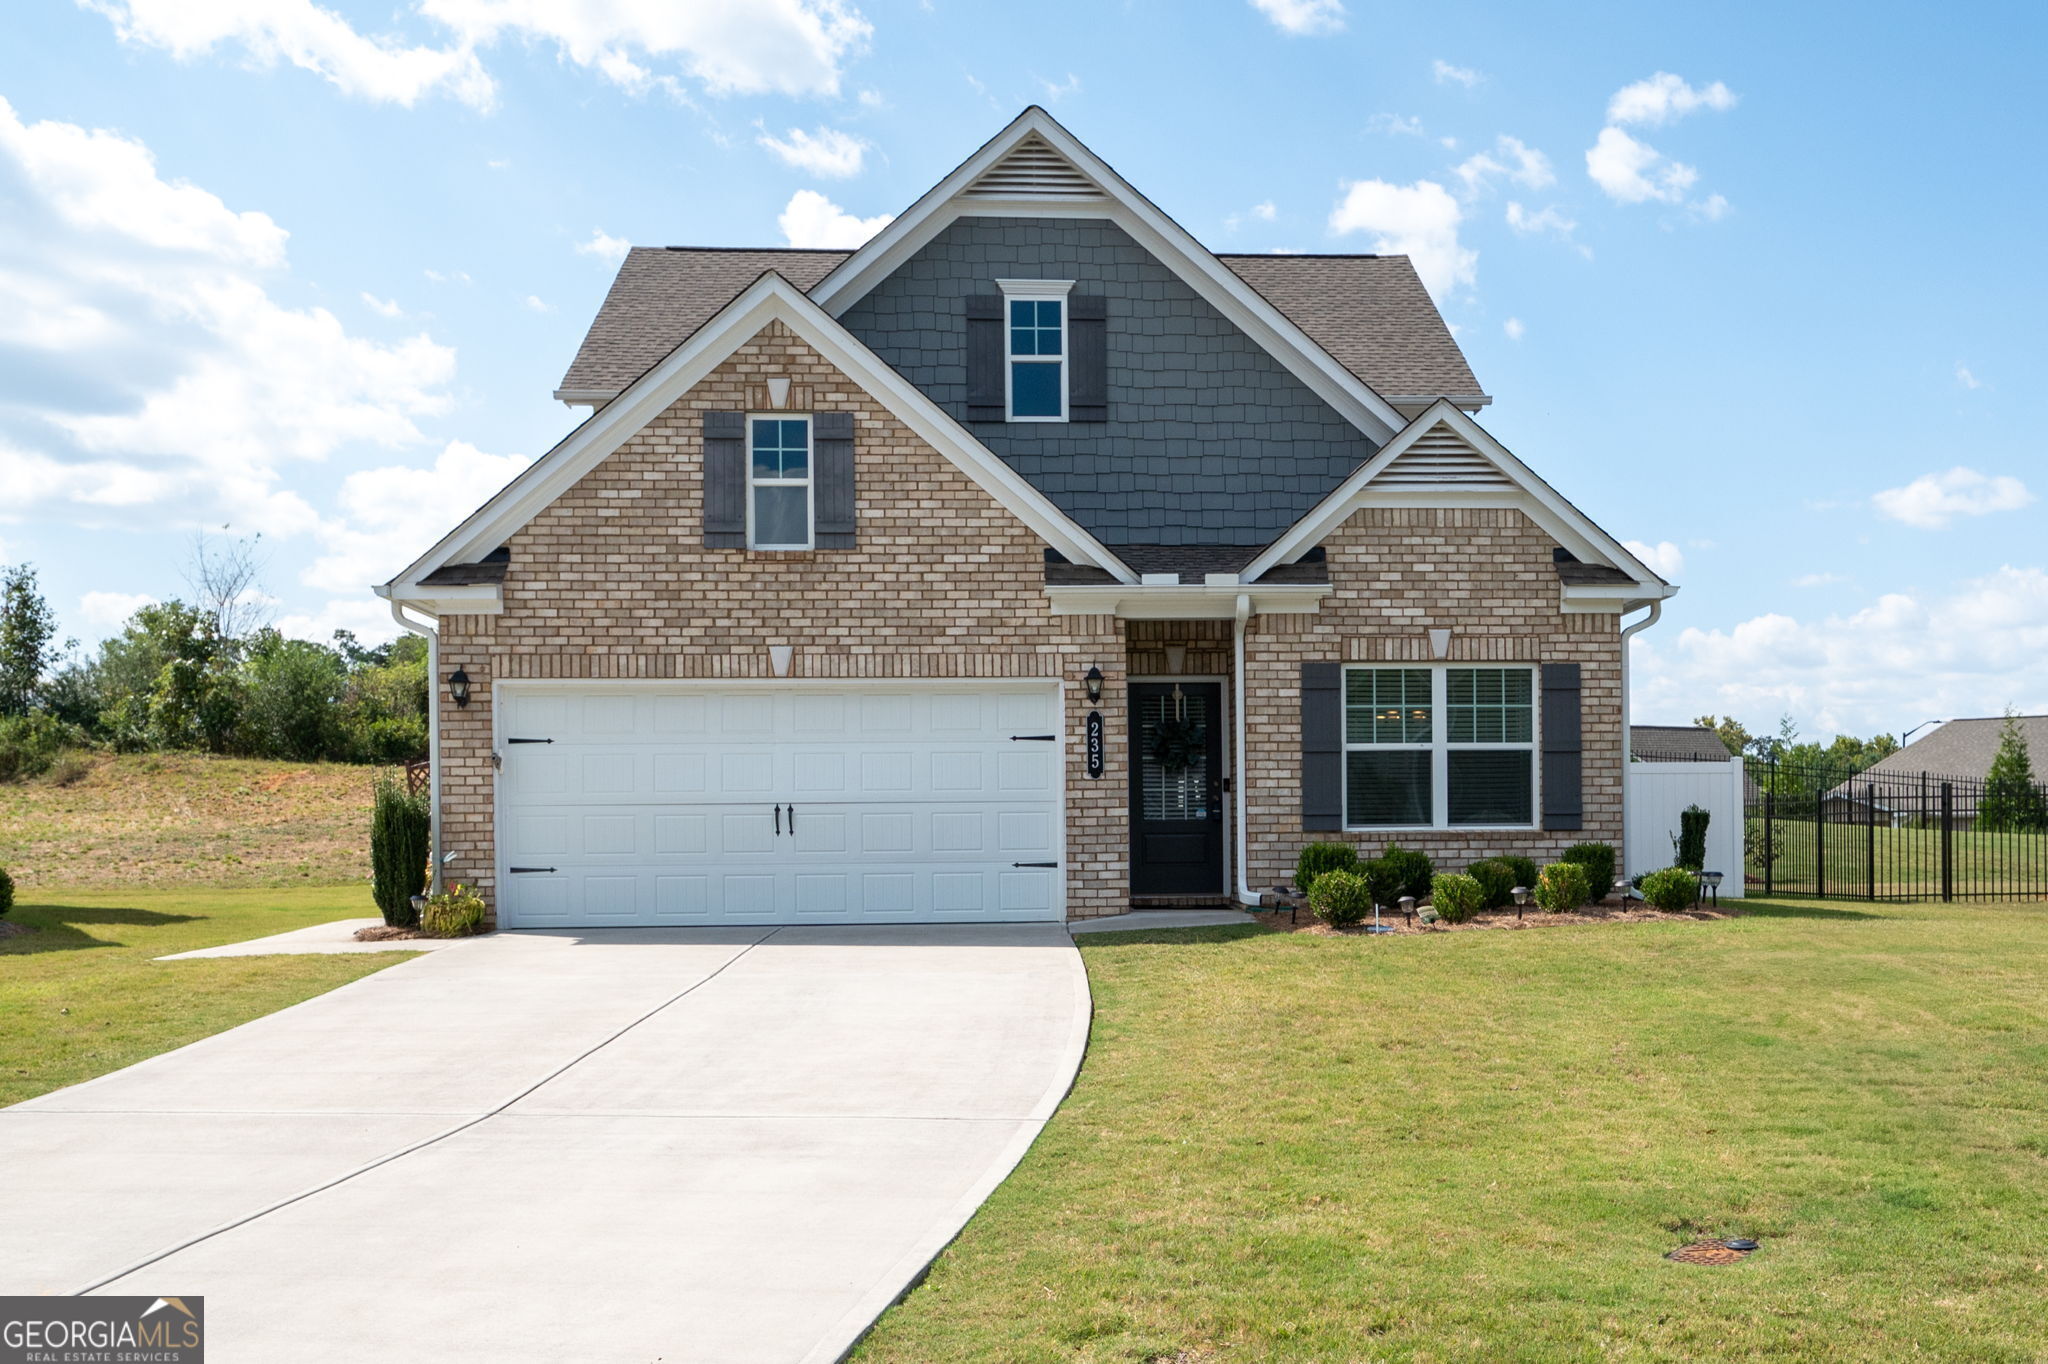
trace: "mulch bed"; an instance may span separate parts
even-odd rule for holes
[[[357,930],[353,936],[356,941],[363,942],[421,939],[429,936],[417,927],[403,927],[384,924],[370,926]]]
[[[1383,915],[1380,923],[1398,934],[1434,933],[1502,929],[1534,929],[1575,925],[1677,921],[1703,922],[1739,917],[1740,905],[1726,904],[1717,909],[1709,905],[1693,911],[1662,911],[1640,903],[1601,902],[1570,913],[1548,913],[1532,905],[1519,920],[1512,910],[1483,912],[1463,924],[1406,922],[1398,915]],[[1341,930],[1317,922],[1305,907],[1296,916],[1298,921],[1290,923],[1286,911],[1256,913],[1255,920],[1274,931],[1308,933],[1326,936],[1369,936],[1366,925]]]

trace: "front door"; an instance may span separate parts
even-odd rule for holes
[[[1224,892],[1223,855],[1221,685],[1214,683],[1132,683],[1130,689],[1133,752],[1131,765],[1130,816],[1132,834],[1131,893],[1135,896],[1219,895]]]

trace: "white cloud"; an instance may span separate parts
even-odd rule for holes
[[[1341,0],[1251,0],[1252,5],[1282,31],[1291,35],[1302,36],[1338,32],[1345,27],[1345,7]]]
[[[262,212],[232,210],[209,191],[159,175],[150,149],[129,137],[52,121],[26,124],[0,100],[0,199],[9,203],[9,232],[0,238],[0,334],[36,353],[39,381],[0,409],[0,520],[28,515],[157,529],[195,522],[261,524],[278,536],[300,532],[316,519],[305,499],[281,487],[281,467],[293,461],[321,460],[350,445],[401,447],[423,439],[414,420],[446,409],[455,353],[422,334],[384,344],[355,336],[328,309],[281,306],[268,292],[268,277],[283,265],[286,232]],[[26,299],[35,307],[36,328],[8,327],[9,302]]]
[[[1958,362],[1955,368],[1955,376],[1958,383],[1967,390],[1975,390],[1985,387],[1984,383],[1976,377],[1968,367]]]
[[[523,303],[529,310],[543,314],[553,312],[552,306],[548,304],[537,296],[529,294],[523,298]]]
[[[1723,195],[1716,193],[1710,195],[1705,200],[1697,202],[1688,206],[1688,211],[1694,216],[1705,221],[1719,221],[1731,211],[1731,205]]]
[[[1846,575],[1833,572],[1816,572],[1802,575],[1792,580],[1792,586],[1807,589],[1846,584],[1852,580]]]
[[[1065,82],[1052,82],[1041,77],[1037,79],[1042,91],[1046,103],[1055,103],[1066,97],[1079,94],[1083,88],[1081,77],[1069,71]]]
[[[88,591],[81,597],[79,609],[80,617],[89,625],[110,630],[117,628],[123,624],[139,609],[158,600],[151,594],[102,591]]]
[[[1872,497],[1873,506],[1882,516],[1924,529],[1944,529],[1954,517],[1983,515],[2023,508],[2036,500],[2020,479],[2007,475],[1989,476],[1965,467],[1957,467],[1944,472],[1922,476],[1901,487],[1880,491]]]
[[[1699,176],[1696,168],[1665,158],[1662,153],[1613,126],[1602,129],[1594,146],[1585,155],[1588,174],[1609,197],[1622,203],[1656,202],[1680,203]]]
[[[417,13],[445,30],[446,46],[364,35],[340,14],[306,0],[80,0],[110,19],[122,41],[164,49],[183,61],[231,47],[260,67],[287,63],[318,74],[350,96],[408,105],[441,92],[479,109],[491,107],[496,89],[477,52],[503,40],[549,43],[568,60],[635,94],[658,87],[681,94],[677,76],[653,71],[643,62],[672,62],[711,94],[837,95],[844,63],[863,51],[873,31],[869,22],[845,0],[591,0],[418,0]]]
[[[323,520],[316,533],[327,551],[310,565],[300,579],[306,586],[338,594],[360,593],[373,583],[387,581],[433,545],[453,525],[487,500],[531,463],[525,455],[490,455],[465,442],[451,441],[428,467],[401,465],[360,470],[345,477],[335,499],[336,515]]]
[[[1635,717],[1640,723],[1680,722],[1702,713],[1734,714],[1757,727],[1788,711],[1807,733],[1891,733],[1927,715],[1996,714],[2009,700],[2036,707],[2048,701],[2048,575],[2041,568],[2008,566],[1936,594],[1888,593],[1852,613],[1803,620],[1779,613],[1763,614],[1726,629],[1688,628],[1672,638],[1653,629],[1636,636],[1631,657]]]
[[[1367,121],[1366,131],[1375,133],[1422,138],[1426,136],[1425,126],[1418,117],[1397,115],[1390,113],[1379,113]]]
[[[574,246],[575,252],[592,256],[608,265],[615,267],[622,263],[630,250],[630,244],[626,239],[609,235],[602,228],[596,228],[589,239]]]
[[[822,194],[811,190],[798,190],[777,219],[787,245],[794,247],[851,249],[863,244],[892,220],[894,215],[884,214],[864,219],[848,213]]]
[[[1471,89],[1484,81],[1484,75],[1475,69],[1456,66],[1442,59],[1436,59],[1431,66],[1435,81],[1440,84],[1455,84]]]
[[[365,305],[380,316],[391,319],[401,318],[403,312],[401,306],[394,300],[382,300],[364,290],[360,296]]]
[[[870,109],[878,109],[884,106],[885,100],[879,91],[872,89],[863,89],[858,93],[857,100],[862,107]]]
[[[1503,324],[1503,331],[1510,341],[1520,341],[1526,333],[1525,325],[1519,318],[1509,317]]]
[[[1263,222],[1274,222],[1277,218],[1277,207],[1270,199],[1256,204],[1246,211],[1228,215],[1225,220],[1226,229],[1234,231],[1248,219]]]
[[[1623,546],[1639,560],[1669,582],[1682,573],[1684,568],[1684,558],[1681,549],[1674,543],[1667,540],[1654,544],[1628,539]]]
[[[1640,124],[1658,126],[1701,109],[1725,111],[1734,107],[1738,98],[1721,82],[1717,81],[1697,90],[1675,74],[1659,71],[1649,78],[1622,88],[1610,100],[1607,116],[1609,124]]]
[[[1527,189],[1538,190],[1555,183],[1556,178],[1548,157],[1539,150],[1529,147],[1516,138],[1502,134],[1497,140],[1496,149],[1505,162],[1486,152],[1476,153],[1453,170],[1464,185],[1466,197],[1475,197],[1488,188],[1493,177],[1504,176]]]
[[[1441,302],[1456,286],[1475,284],[1478,253],[1461,245],[1457,236],[1463,213],[1455,197],[1441,185],[1426,179],[1404,187],[1375,179],[1347,183],[1344,196],[1330,216],[1329,229],[1340,236],[1355,232],[1370,234],[1375,252],[1408,255],[1429,292]]]
[[[1506,205],[1505,220],[1512,230],[1525,235],[1550,233],[1569,238],[1576,229],[1577,223],[1553,206],[1531,213],[1519,202],[1511,201]]]
[[[792,127],[785,138],[778,139],[762,131],[757,141],[789,166],[826,178],[847,178],[858,174],[862,168],[867,143],[836,129],[821,128],[814,134]]]
[[[466,285],[473,283],[469,273],[461,271],[444,272],[429,268],[423,270],[424,276],[431,281],[437,283],[458,283]]]

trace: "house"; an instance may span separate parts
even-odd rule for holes
[[[1629,732],[1631,757],[1637,761],[1722,761],[1732,756],[1715,730],[1705,726],[1676,726],[1632,725]]]
[[[1474,420],[1488,399],[1405,257],[1214,255],[1043,111],[1030,108],[855,252],[642,248],[629,255],[557,396],[593,409],[587,421],[378,592],[432,644],[438,866],[480,889],[503,926],[1060,919],[1240,899],[1287,879],[1307,840],[1418,846],[1452,867],[1500,851],[1545,858],[1583,838],[1621,844],[1625,630],[1647,625],[1673,590]]]
[[[1939,824],[1942,817],[1942,784],[1949,784],[1949,811],[1955,828],[1974,828],[1985,783],[2000,745],[2005,717],[1953,718],[1829,790],[1821,804],[1831,822],[1927,825]],[[2048,715],[2015,717],[2031,754],[2048,754]]]

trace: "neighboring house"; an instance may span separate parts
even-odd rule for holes
[[[1950,810],[1957,827],[1970,828],[1975,822],[1983,786],[2000,745],[2005,717],[1976,717],[1949,720],[1829,791],[1822,804],[1831,822],[1864,823],[1874,816],[1877,824],[1934,823],[1941,819],[1941,784],[1950,783]],[[2036,779],[2043,777],[2042,755],[2048,755],[2048,715],[2015,716],[2035,762]]]
[[[1488,401],[1405,257],[1216,257],[1039,109],[1031,108],[856,252],[644,248],[632,251],[557,396],[596,410],[568,437],[380,591],[436,652],[434,800],[444,873],[477,884],[505,926],[1002,920],[1110,915],[1136,904],[1218,902],[1286,881],[1307,840],[1419,846],[1450,867],[1503,850],[1543,859],[1583,838],[1622,844],[1623,617],[1675,591],[1505,449],[1469,415]],[[453,704],[447,678],[461,672],[469,702]]]
[[[1668,726],[1632,725],[1629,730],[1631,756],[1637,761],[1720,761],[1732,756],[1715,730],[1704,726]]]

